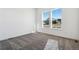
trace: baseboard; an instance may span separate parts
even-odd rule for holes
[[[23,35],[27,35],[32,33],[26,33],[28,34],[23,34],[15,36],[9,37],[5,39],[1,39],[0,41],[11,39],[23,36]],[[33,33],[35,33],[34,31]]]
[[[79,40],[79,39],[75,39],[67,37],[59,36],[52,34],[42,32],[38,32],[41,33],[51,36],[53,35],[54,36],[66,39],[77,40]]]

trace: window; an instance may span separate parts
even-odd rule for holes
[[[42,20],[43,24],[42,22],[43,27],[49,27],[50,26],[49,15],[49,11],[44,11],[42,14]]]
[[[61,8],[56,8],[52,9],[52,13],[51,11],[52,15],[51,13],[52,17],[51,15],[52,19],[52,28],[61,28],[61,12],[62,12]]]
[[[61,21],[62,17],[61,19],[62,15],[62,9],[60,8],[52,8],[54,9],[50,9],[48,12],[48,10],[44,10],[42,13],[42,23],[43,29],[45,27],[50,28],[48,27],[53,28],[61,28]]]

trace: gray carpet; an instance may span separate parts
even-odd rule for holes
[[[32,34],[28,34],[17,37],[8,39],[6,40],[0,41],[0,50],[44,50],[45,47],[47,43],[48,39],[52,39],[56,41],[58,41],[58,49],[63,50],[79,50],[79,41],[77,42],[75,42],[75,40],[65,38],[59,37],[52,35],[50,35],[42,33],[30,33]],[[49,50],[50,50],[50,49],[49,48]]]

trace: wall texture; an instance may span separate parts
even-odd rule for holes
[[[23,9],[19,8],[0,8],[0,40],[3,40],[8,38],[15,37],[17,36],[26,34],[31,33],[35,31],[35,9],[29,8],[23,8],[25,9],[21,8]]]
[[[63,8],[62,11],[62,22],[61,29],[55,30],[57,29],[46,28],[42,28],[42,24],[41,15],[42,11],[46,10],[44,9],[37,9],[37,30],[38,32],[42,32],[51,34],[64,37],[75,39],[78,39],[79,41],[79,29],[78,31],[79,26],[77,25],[79,25],[78,21],[79,17],[78,16],[78,12],[79,10],[76,8]]]

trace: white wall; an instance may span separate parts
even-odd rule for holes
[[[8,38],[15,37],[17,36],[26,34],[31,33],[35,31],[35,9],[29,8],[23,8],[25,9],[21,8],[0,8],[0,40],[3,40]]]
[[[62,11],[62,26],[61,24],[62,28],[57,30],[48,28],[42,28],[41,24],[42,24],[41,18],[41,14],[44,9],[37,9],[37,30],[38,32],[42,32],[55,35],[65,37],[74,39],[78,39],[79,41],[79,29],[78,31],[79,25],[78,27],[79,24],[78,19],[79,19],[78,15],[78,11],[79,11],[76,7],[76,9],[74,8],[63,8]]]

